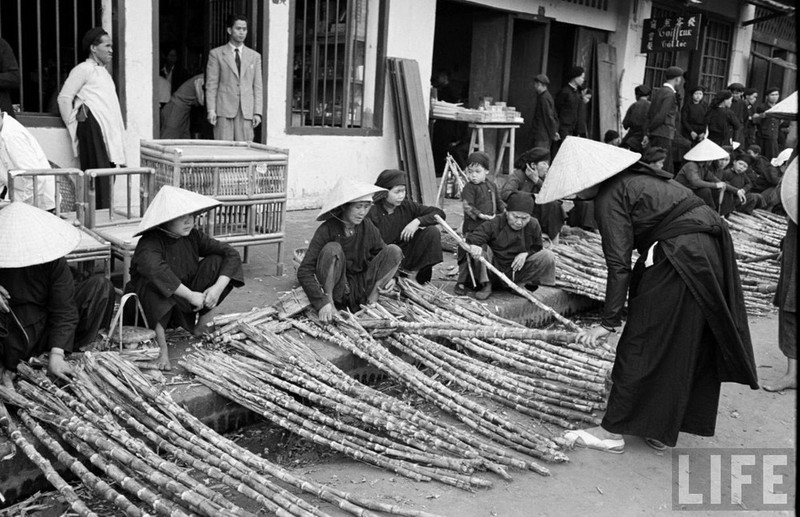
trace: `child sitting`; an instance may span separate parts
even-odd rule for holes
[[[483,222],[492,220],[499,214],[504,213],[505,207],[496,185],[487,178],[490,168],[490,158],[485,152],[475,152],[469,155],[465,172],[469,181],[462,191],[461,195],[464,214],[462,228],[463,235],[466,237]],[[458,295],[464,295],[467,291],[466,281],[470,276],[470,270],[475,271],[472,260],[463,249],[459,248],[458,253],[459,274],[454,292]],[[475,296],[479,299],[486,299],[491,293],[491,284],[486,280],[480,286],[480,290]],[[474,282],[478,282],[477,277]]]
[[[482,255],[502,273],[520,286],[533,290],[540,285],[553,285],[555,281],[555,255],[549,250],[543,249],[541,228],[537,220],[532,217],[534,202],[532,197],[524,193],[516,192],[509,197],[506,212],[482,224],[467,236],[467,241],[471,246],[470,254],[477,259]],[[487,268],[480,262],[476,274],[483,287],[475,298],[486,299],[491,294],[492,286]],[[499,278],[492,279],[499,285]]]
[[[720,175],[720,179],[726,183],[726,190],[719,211],[723,216],[735,211],[751,214],[755,208],[759,208],[763,206],[763,200],[761,195],[751,192],[753,185],[751,178],[748,173],[752,160],[750,155],[743,153],[739,153],[734,156],[730,167],[723,169]]]
[[[160,352],[157,364],[163,370],[170,370],[165,329],[181,327],[196,335],[210,319],[210,311],[220,304],[233,288],[244,285],[242,263],[239,253],[230,245],[209,237],[195,227],[195,216],[222,204],[212,198],[172,186],[163,186],[147,209],[136,234],[141,236],[134,253],[131,266],[131,280],[125,287],[125,292],[135,292],[142,304],[148,326],[154,329]],[[126,321],[133,321],[135,307],[131,303],[126,308]]]

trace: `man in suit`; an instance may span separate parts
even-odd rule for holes
[[[570,70],[567,76],[568,84],[563,87],[556,96],[555,105],[559,121],[559,130],[558,128],[559,139],[553,144],[553,154],[555,154],[566,136],[572,135],[577,136],[579,112],[583,99],[580,91],[585,79],[585,72],[583,68],[579,66],[574,66]]]
[[[226,29],[229,35],[229,42],[210,51],[206,73],[206,100],[208,121],[214,128],[214,138],[220,140],[253,141],[253,130],[262,122],[262,77],[261,54],[243,45],[248,29],[248,21],[246,16],[239,14],[229,17]]]
[[[651,96],[651,105],[648,112],[648,120],[646,130],[650,147],[661,147],[666,151],[667,155],[663,169],[671,173],[674,172],[673,157],[673,142],[676,132],[679,108],[677,98],[677,88],[682,83],[684,71],[680,67],[672,66],[665,70],[665,82],[662,87],[654,90]]]
[[[550,150],[552,143],[560,139],[558,132],[558,119],[555,113],[555,109],[553,97],[548,90],[549,78],[544,74],[538,74],[534,80],[534,86],[536,93],[532,121],[533,143],[533,148],[542,148]]]

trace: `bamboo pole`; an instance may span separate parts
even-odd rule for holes
[[[562,315],[533,296],[530,292],[525,289],[520,287],[494,266],[484,257],[480,255],[479,259],[486,267],[514,291],[528,300],[538,307],[552,316],[570,329],[579,332],[581,329],[576,324]],[[470,248],[466,241],[462,238],[438,215],[433,215],[442,228],[455,239],[458,244],[469,253]]]

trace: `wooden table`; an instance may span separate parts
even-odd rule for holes
[[[502,169],[502,162],[508,147],[508,169],[509,173],[514,169],[513,165],[515,154],[515,139],[516,129],[522,124],[512,123],[479,123],[475,122],[468,125],[471,130],[471,135],[469,149],[469,153],[485,150],[485,143],[484,130],[496,130],[501,131],[501,142],[495,158],[495,167],[494,174],[497,175]]]

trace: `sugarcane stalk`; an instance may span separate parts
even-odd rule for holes
[[[58,491],[64,498],[72,510],[82,517],[98,517],[79,497],[69,484],[59,475],[50,462],[39,453],[35,448],[22,434],[12,419],[4,403],[0,401],[0,425],[6,433],[10,440],[41,470],[45,477]]]
[[[489,271],[493,273],[513,290],[531,302],[539,308],[552,316],[570,329],[579,333],[580,329],[576,324],[559,313],[536,298],[527,290],[518,286],[492,264],[484,257],[480,255],[479,259]],[[470,248],[466,241],[462,238],[439,216],[434,213],[434,217],[441,227],[456,240],[459,245],[469,253]]]
[[[385,319],[367,319],[359,318],[359,322],[365,329],[389,329],[418,335],[444,337],[461,337],[468,338],[473,337],[484,338],[495,338],[506,339],[510,338],[521,339],[536,339],[553,342],[565,342],[576,339],[577,333],[534,329],[509,329],[496,327],[490,328],[471,326],[464,328],[458,328],[454,325],[446,323],[430,322],[423,323],[419,322],[412,322],[392,321]]]
[[[70,454],[27,413],[23,410],[17,414],[25,425],[42,444],[52,453],[61,464],[67,466],[92,492],[121,509],[127,515],[133,517],[144,517],[148,515],[134,505],[131,501],[111,487],[107,482],[90,472],[83,464]]]

